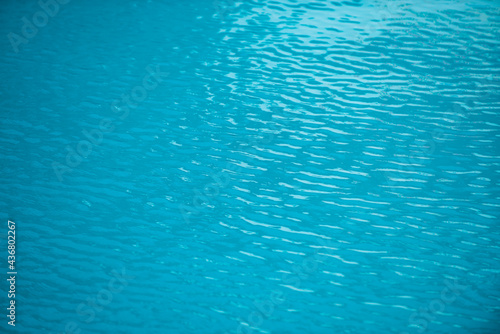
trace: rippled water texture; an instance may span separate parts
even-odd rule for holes
[[[2,275],[7,272],[7,217],[17,222],[16,328],[6,325],[7,295],[2,291],[1,331],[23,333],[206,333],[210,334],[455,333],[498,333],[500,315],[499,214],[500,133],[499,84],[500,11],[498,1],[312,1],[308,0],[200,1],[73,1],[48,8],[48,16],[36,1],[5,1],[0,12],[1,133]]]

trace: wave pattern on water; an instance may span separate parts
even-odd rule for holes
[[[4,113],[1,119],[3,205],[10,218],[21,221],[19,262],[24,268],[18,302],[24,307],[18,325],[28,333],[63,331],[68,322],[87,333],[131,332],[146,333],[384,333],[494,333],[499,310],[499,198],[500,149],[499,12],[492,2],[480,1],[470,4],[456,0],[434,2],[324,1],[283,0],[277,1],[175,2],[107,2],[96,9],[76,2],[69,4],[17,53],[8,50],[2,58],[2,75],[19,78],[2,84]],[[68,152],[107,117],[113,121],[114,129],[103,134],[102,141],[58,182],[52,163],[68,164]],[[150,66],[158,66],[169,74],[122,118],[124,107],[113,104],[125,94],[138,93]],[[102,292],[122,268],[127,276],[108,302]],[[20,29],[11,18],[2,31]],[[31,9],[10,5],[17,16]],[[78,55],[88,49],[89,58]],[[101,306],[91,307],[88,298]]]

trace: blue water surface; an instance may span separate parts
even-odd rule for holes
[[[7,277],[7,218],[16,223],[16,327],[7,324],[8,282],[2,278],[0,333],[291,334],[384,333],[499,333],[500,312],[500,149],[500,5],[498,1],[320,0],[192,0],[21,1],[5,0],[0,9],[1,202],[2,277]]]

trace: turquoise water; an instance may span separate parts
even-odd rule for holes
[[[291,334],[374,333],[498,333],[500,315],[499,210],[500,137],[499,69],[500,14],[498,1],[311,1],[307,0],[253,1],[74,1],[47,6],[48,16],[36,1],[4,1],[0,14],[1,133],[2,277],[7,277],[7,218],[16,223],[16,327],[7,324],[8,284],[2,285],[1,333],[233,333]]]

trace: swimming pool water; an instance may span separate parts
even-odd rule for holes
[[[499,211],[500,137],[499,68],[500,14],[498,1],[325,1],[321,0],[187,1],[5,1],[0,12],[1,134],[1,181],[3,273],[7,276],[7,218],[16,222],[16,327],[10,326],[4,310],[0,327],[7,333],[217,333],[310,334],[353,333],[498,333],[500,316]],[[8,307],[8,283],[4,280],[2,308]]]

